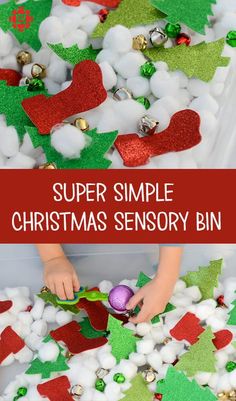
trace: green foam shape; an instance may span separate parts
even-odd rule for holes
[[[162,401],[188,401],[192,400],[197,401],[217,401],[218,398],[214,395],[208,387],[203,387],[199,386],[195,380],[190,381],[184,373],[177,371],[174,367],[170,366],[168,370],[166,375],[165,380],[157,383],[157,388],[156,392],[162,394]]]
[[[107,330],[110,332],[108,339],[108,343],[111,345],[112,350],[112,354],[116,359],[117,363],[119,363],[121,359],[128,359],[131,353],[136,351],[136,344],[139,339],[135,337],[133,331],[128,329],[124,327],[122,322],[113,317],[114,316],[109,315]]]
[[[234,306],[233,309],[230,310],[228,314],[229,316],[229,318],[227,322],[228,325],[235,326],[236,324],[236,300],[235,300],[230,304]],[[236,348],[236,340],[235,342],[231,344]]]
[[[49,48],[59,57],[70,64],[74,66],[79,63],[85,60],[91,60],[95,61],[96,58],[100,50],[94,49],[90,45],[88,48],[84,49],[79,49],[78,45],[76,44],[68,48],[66,48],[60,43],[58,44],[48,44]]]
[[[218,278],[222,271],[223,259],[215,260],[210,262],[209,266],[199,267],[198,272],[189,272],[184,276],[180,278],[186,283],[187,287],[198,286],[201,292],[202,296],[202,300],[211,299],[209,298],[214,298],[214,288],[218,288]]]
[[[50,292],[45,292],[37,294],[38,297],[44,300],[45,303],[48,303],[52,305],[57,308],[58,307],[63,310],[66,311],[68,311],[74,314],[79,314],[80,311],[79,310],[76,306],[72,305],[59,305],[57,302],[57,296],[53,294]]]
[[[90,137],[91,139],[90,145],[83,149],[81,153],[79,158],[71,159],[65,158],[51,146],[50,135],[40,135],[37,129],[33,127],[25,127],[28,133],[35,148],[42,147],[46,157],[48,163],[55,163],[58,169],[107,169],[111,165],[111,161],[105,158],[104,156],[110,149],[114,143],[118,133],[117,131],[98,134],[96,129],[86,132],[86,135]]]
[[[187,376],[191,377],[200,372],[207,372],[216,373],[216,368],[215,366],[216,362],[216,358],[214,352],[217,350],[212,341],[215,337],[210,327],[207,327],[205,331],[198,337],[198,341],[190,347],[188,351],[183,354],[180,358],[178,363],[174,366],[178,370],[180,370],[185,372]]]
[[[33,0],[29,0],[22,4],[16,4],[15,0],[11,0],[6,3],[0,5],[0,26],[4,32],[11,31],[16,38],[20,44],[26,43],[30,46],[36,51],[40,50],[41,46],[42,46],[38,36],[39,27],[41,22],[48,17],[51,11],[52,5],[52,0],[39,0],[37,1]],[[24,7],[24,9],[30,11],[30,15],[33,17],[33,21],[30,23],[30,27],[21,32],[17,29],[13,27],[10,18],[14,10],[18,10],[20,7]]]
[[[92,35],[93,38],[97,38],[105,36],[106,32],[111,28],[119,24],[129,28],[133,27],[137,25],[144,25],[155,24],[158,20],[163,18],[164,14],[157,10],[150,4],[149,0],[131,0],[122,0],[120,4],[116,10],[110,12],[105,22],[98,24],[94,31]]]
[[[80,333],[84,335],[84,337],[89,338],[97,338],[104,337],[105,333],[104,331],[98,331],[93,328],[88,317],[86,317],[81,321],[80,320],[79,324],[81,328]]]
[[[172,48],[149,48],[143,52],[146,57],[155,62],[160,61],[166,62],[170,70],[180,70],[186,74],[190,78],[194,77],[207,82],[212,80],[218,67],[225,67],[229,64],[230,58],[221,56],[224,48],[225,43],[225,39],[220,39],[214,42],[208,43],[203,42],[193,46],[180,45]]]
[[[212,8],[212,4],[216,4],[216,0],[173,0],[150,0],[150,3],[159,10],[166,14],[166,20],[173,24],[182,23],[186,25],[193,30],[201,34],[205,34],[205,25],[209,25],[208,16],[213,16]]]
[[[125,397],[121,399],[124,401],[153,401],[153,395],[148,388],[146,383],[145,383],[144,379],[140,373],[133,378],[131,382],[131,386],[128,390],[124,391]]]
[[[39,358],[35,358],[31,363],[29,368],[26,372],[26,374],[32,375],[33,374],[41,374],[42,379],[45,379],[50,378],[51,374],[56,372],[60,372],[69,370],[69,367],[66,362],[66,357],[60,352],[56,361],[52,362],[42,362]]]

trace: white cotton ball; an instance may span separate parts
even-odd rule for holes
[[[163,364],[161,368],[159,370],[159,372],[158,372],[161,378],[165,378],[165,377],[167,373],[168,368],[169,370],[169,364],[165,364],[167,363]]]
[[[34,148],[34,147],[32,143],[31,139],[28,133],[26,133],[23,138],[23,140],[22,144],[20,148],[20,153],[22,153],[34,159],[38,157],[42,152],[43,151],[39,148]]]
[[[211,376],[208,382],[209,387],[214,389],[216,386],[219,379],[219,375],[217,373],[213,373],[212,375],[211,373]]]
[[[2,327],[10,326],[14,323],[16,318],[13,314],[9,312],[6,312],[1,314],[0,325],[0,329],[2,325]]]
[[[177,98],[175,98],[171,96],[166,96],[156,101],[157,108],[159,106],[157,105],[161,106],[171,115],[175,113],[180,110],[181,110],[181,106]]]
[[[88,47],[88,37],[87,33],[80,29],[77,29],[77,30],[68,34],[68,35],[63,38],[62,43],[64,47],[70,47],[76,43],[79,48],[82,49]]]
[[[152,329],[151,334],[156,344],[162,344],[165,338],[165,336],[162,326],[157,327]]]
[[[217,361],[217,365],[218,369],[224,368],[226,364],[228,361],[228,356],[226,352],[224,351],[226,350],[220,350],[215,352],[215,356]]]
[[[177,294],[172,297],[174,305],[177,307],[184,307],[192,304],[192,298],[185,296],[182,294]]]
[[[149,333],[150,333],[151,329],[152,329],[152,325],[148,323],[139,323],[138,325],[137,323],[136,330],[137,334],[142,337]]]
[[[67,74],[66,63],[60,60],[53,60],[47,69],[47,78],[52,80],[57,83],[61,84],[62,83],[66,80]]]
[[[34,321],[34,322],[31,327],[32,331],[36,333],[38,336],[42,336],[42,337],[46,335],[47,331],[47,323],[43,320],[38,320]]]
[[[209,111],[215,115],[218,111],[219,109],[219,105],[217,102],[210,94],[206,93],[207,94],[204,94],[195,99],[190,103],[189,108],[194,110],[198,112],[198,111],[205,110]]]
[[[100,292],[109,293],[113,287],[113,286],[112,282],[107,280],[104,280],[100,282],[98,288],[99,286],[99,290]]]
[[[25,311],[28,306],[31,305],[31,300],[27,297],[20,295],[18,296],[16,296],[12,297],[12,299],[13,305],[11,309],[11,313],[16,314],[17,314],[22,311]]]
[[[82,20],[81,16],[79,14],[70,12],[72,13],[70,13],[66,14],[66,13],[61,16],[60,20],[63,26],[64,30],[64,34],[66,35],[69,33],[74,31],[81,26]]]
[[[52,51],[47,48],[42,48],[36,53],[35,54],[33,58],[35,64],[36,63],[40,63],[46,66],[46,68],[49,64],[52,53],[50,52]]]
[[[56,320],[56,314],[58,310],[58,309],[53,306],[49,305],[45,307],[43,314],[42,319],[49,323],[54,323]]]
[[[219,392],[223,391],[227,392],[231,390],[231,385],[229,375],[228,373],[219,376],[219,380],[217,384],[217,392]]]
[[[10,54],[10,55],[4,58],[2,62],[2,68],[11,69],[13,69],[17,71],[19,70],[19,64],[17,63],[16,56],[12,54]]]
[[[131,35],[133,38],[141,34],[142,35],[147,36],[149,31],[148,32],[148,27],[144,26],[134,26],[136,27],[131,27],[130,30]]]
[[[168,343],[167,345],[162,347],[160,351],[160,355],[163,361],[163,362],[167,363],[171,363],[172,364],[176,359],[176,353],[173,348],[168,346]]]
[[[0,41],[1,45],[0,50],[0,57],[3,57],[9,55],[13,47],[13,40],[10,34],[9,33],[5,33],[0,27]]]
[[[134,324],[130,322],[127,323],[123,325],[123,326],[128,329],[133,331],[136,332],[136,328],[135,324]]]
[[[232,387],[232,389],[236,389],[236,370],[233,371],[229,373],[229,378],[230,384]]]
[[[229,67],[218,67],[215,73],[214,78],[214,82],[220,83],[224,83],[229,73]]]
[[[157,70],[162,71],[168,71],[169,68],[167,63],[162,61],[159,61],[154,63]]]
[[[201,303],[202,304],[197,305],[195,314],[201,321],[204,320],[208,319],[214,312],[214,307],[213,307],[209,305],[205,305]]]
[[[210,112],[206,110],[201,110],[199,113],[201,121],[200,130],[201,134],[205,136],[208,136],[215,133],[217,129],[217,120],[213,113]]]
[[[29,300],[30,294],[30,289],[27,287],[19,287],[20,294],[28,298]]]
[[[150,366],[156,371],[159,371],[162,365],[162,358],[159,351],[155,350],[152,353],[147,356],[147,361]]]
[[[186,288],[186,283],[182,280],[178,280],[175,285],[174,290],[174,294],[181,292]]]
[[[220,319],[216,317],[213,315],[209,317],[206,321],[207,325],[211,326],[211,327],[213,331],[217,331],[221,330],[225,328],[225,321],[222,319]]]
[[[61,84],[61,89],[62,91],[66,89],[71,85],[72,81],[66,81]]]
[[[202,296],[201,291],[200,293],[199,287],[195,286],[191,286],[193,287],[186,288],[184,291],[184,294],[191,298],[194,302],[199,302],[201,300]]]
[[[44,19],[40,25],[39,30],[39,38],[42,44],[48,44],[46,43],[54,44],[61,43],[62,41],[63,36],[64,32],[63,24],[61,22],[57,17],[53,16],[50,16],[45,19]]]
[[[176,77],[171,77],[169,73],[166,71],[158,71],[151,77],[150,82],[151,90],[154,95],[159,98],[161,98],[165,96],[175,96],[175,95],[179,88],[179,79]]]
[[[43,300],[42,299],[37,297],[35,300],[35,302],[32,309],[31,309],[30,313],[34,320],[40,320],[43,314],[44,308],[45,308],[45,304]]]
[[[58,311],[56,315],[56,323],[60,326],[64,325],[72,321],[73,317],[69,312],[63,311]]]
[[[99,364],[96,358],[92,356],[88,356],[88,357],[84,359],[83,364],[85,367],[92,371],[96,372],[99,368]]]
[[[72,8],[70,7],[73,13],[75,12],[81,16],[83,18],[87,17],[87,16],[92,14],[92,10],[91,9],[88,5],[83,3],[84,4],[82,4],[78,7],[72,7]]]
[[[98,54],[96,60],[97,63],[101,63],[105,61],[109,63],[112,67],[114,65],[119,58],[119,54],[118,54],[111,49],[102,49]]]
[[[95,14],[91,15],[90,15],[83,19],[81,24],[81,28],[90,35],[91,35],[100,21],[99,16]]]
[[[225,87],[223,83],[214,83],[216,84],[211,84],[210,88],[210,92],[213,96],[218,97],[223,94],[224,88]]]
[[[104,392],[108,400],[109,399],[113,399],[113,396],[120,395],[121,395],[121,389],[119,384],[115,382],[111,382],[106,385],[105,392]]]
[[[53,95],[59,93],[61,90],[60,84],[57,83],[50,79],[46,77],[44,80],[45,86],[48,91],[49,94]]]
[[[168,127],[170,122],[170,118],[169,114],[165,108],[158,103],[158,101],[154,102],[148,111],[148,113],[149,115],[154,117],[159,123],[158,128],[159,133]]]
[[[18,320],[12,325],[12,327],[19,336],[23,338],[23,339],[29,335],[31,331],[30,326],[26,325],[22,322]]]
[[[38,355],[41,361],[45,362],[50,361],[55,361],[57,358],[60,352],[58,345],[53,342],[49,342],[47,343],[43,343],[39,350]]]
[[[92,370],[87,369],[84,367],[81,369],[76,368],[78,369],[77,375],[77,382],[81,384],[83,386],[89,387],[93,386],[96,380],[96,376],[95,372],[91,371]]]
[[[36,386],[32,386],[30,387],[29,387],[27,392],[27,396],[29,400],[30,401],[42,401],[45,399],[43,398],[42,398],[38,392],[37,388]]]
[[[93,398],[94,389],[92,388],[85,388],[83,393],[81,397],[80,396],[80,401],[91,401]]]
[[[152,352],[154,348],[154,341],[152,339],[148,339],[144,340],[145,339],[138,341],[136,344],[137,351],[138,353],[142,353],[146,355]]]
[[[29,401],[29,398],[25,396],[19,398],[21,398],[21,401]]]
[[[19,152],[7,160],[6,165],[7,168],[12,168],[27,169],[31,169],[35,166],[35,162],[36,163],[34,159],[20,152]]]
[[[79,129],[69,124],[67,124],[54,131],[51,137],[51,143],[54,148],[60,153],[64,156],[70,158],[75,158],[80,157],[81,151],[85,148],[89,141],[89,138]]]
[[[204,93],[209,93],[210,87],[209,83],[203,81],[199,79],[194,78],[190,78],[188,84],[188,89],[191,95],[195,97],[199,97],[200,96]]]
[[[11,354],[1,362],[1,365],[2,367],[12,365],[10,364],[14,363],[14,361],[15,359],[13,354]]]
[[[178,77],[179,81],[179,84],[180,88],[187,88],[188,84],[189,81],[187,76],[186,76],[184,72],[180,71],[173,71],[172,73],[171,71],[171,76],[175,76]]]
[[[0,126],[0,150],[2,154],[8,157],[14,156],[18,152],[19,148],[19,140],[18,135],[16,130],[13,126],[5,127],[7,128],[3,127]]]
[[[92,401],[107,401],[107,398],[105,394],[99,391],[95,390],[94,391]],[[114,400],[115,401],[117,400],[115,396],[115,394],[113,398]]]
[[[130,354],[129,358],[136,366],[140,367],[146,364],[146,356],[140,353],[138,353],[134,352]]]
[[[119,365],[119,372],[123,373],[125,377],[129,380],[131,380],[137,373],[137,367],[133,362],[129,360],[126,360],[122,359]]]
[[[103,80],[103,84],[106,90],[110,90],[111,89],[116,85],[117,81],[117,77],[112,67],[108,62],[105,61],[99,64],[99,65],[101,69],[102,73]]]
[[[31,362],[34,356],[33,352],[26,346],[16,354],[14,355],[16,360],[17,360],[21,363],[27,363]]]
[[[137,77],[132,77],[128,79],[126,84],[127,88],[133,95],[136,98],[140,96],[148,96],[150,93],[150,89],[149,80],[141,76],[135,76]]]
[[[104,49],[109,48],[116,52],[120,53],[124,53],[128,52],[132,49],[132,45],[133,41],[129,29],[121,25],[116,25],[116,26],[110,29],[109,29],[104,38],[103,43],[103,47]]]
[[[135,52],[130,52],[120,57],[120,59],[115,63],[114,67],[117,72],[124,78],[129,78],[133,77],[138,76],[140,72],[140,68],[145,62],[146,61],[144,57],[141,53]]]
[[[25,325],[29,326],[33,323],[33,319],[31,314],[28,312],[20,312],[18,315],[18,319],[24,323]]]
[[[208,384],[208,383],[210,379],[212,374],[207,372],[201,372],[197,374],[194,377],[198,384],[203,386]]]
[[[146,111],[143,105],[138,102],[134,100],[130,99],[131,100],[118,101],[114,103],[113,107],[113,111],[115,115],[119,122],[118,128],[119,126],[120,133],[136,133],[137,131],[138,123],[142,116],[145,115],[145,111]]]
[[[111,369],[116,365],[116,361],[115,357],[111,354],[107,352],[102,352],[98,354],[98,361],[99,361],[102,368],[105,369]]]

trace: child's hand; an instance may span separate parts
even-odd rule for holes
[[[50,260],[44,263],[44,279],[46,286],[50,289],[52,293],[57,295],[60,299],[64,300],[69,299],[74,299],[74,292],[79,291],[80,287],[80,283],[75,270],[73,266],[65,256],[61,256]]]
[[[136,324],[144,322],[148,322],[155,316],[161,313],[165,310],[167,304],[172,295],[173,290],[173,286],[155,277],[152,281],[143,287],[131,298],[129,302],[126,306],[128,310],[132,310],[138,305],[142,308],[138,315],[129,319],[129,321]]]

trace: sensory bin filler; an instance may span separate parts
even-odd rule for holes
[[[174,293],[163,313],[154,317],[150,323],[133,324],[128,321],[130,312],[126,310],[126,303],[136,291],[152,279],[141,271],[137,279],[124,280],[115,286],[109,281],[104,280],[95,288],[83,288],[76,295],[72,302],[61,301],[44,286],[32,302],[29,296],[29,289],[25,287],[13,288],[6,288],[0,292],[0,363],[2,371],[12,364],[25,364],[26,368],[10,381],[0,397],[0,401],[47,401],[117,401],[122,399],[126,401],[140,400],[144,401],[163,400],[188,401],[194,397],[194,401],[234,401],[236,397],[236,289],[234,280],[229,280],[224,287],[219,280],[222,271],[223,259],[211,261],[208,266],[204,266],[181,277],[176,284]]]
[[[81,0],[28,0],[24,2],[9,0],[0,3],[0,168],[40,168],[44,169],[89,168],[101,169],[134,167],[145,168],[201,168],[213,163],[213,168],[226,163],[224,156],[233,140],[234,120],[234,89],[236,85],[236,54],[236,8],[234,0],[93,0],[89,2]],[[217,153],[217,160],[212,156]]]

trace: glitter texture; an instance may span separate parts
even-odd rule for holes
[[[100,5],[107,6],[105,7],[115,8],[120,4],[121,0],[90,0],[90,2],[99,4]],[[80,0],[82,1],[84,0]]]
[[[37,389],[39,393],[42,397],[45,397],[51,401],[74,401],[74,398],[70,395],[69,390],[70,392],[71,385],[67,376],[62,376],[54,379],[41,384],[38,384]]]
[[[173,24],[182,23],[186,25],[193,30],[202,34],[206,33],[205,32],[205,25],[208,25],[208,16],[213,16],[212,8],[212,4],[216,4],[216,0],[173,0],[150,0],[151,4],[159,10],[166,14],[166,20]]]
[[[95,108],[105,101],[107,97],[107,93],[103,85],[102,73],[100,67],[94,62],[90,60],[86,60],[76,65],[73,71],[73,79],[71,85],[63,91],[49,98],[43,95],[39,95],[32,98],[23,100],[22,105],[25,111],[33,123],[38,129],[40,134],[48,134],[53,126],[62,122],[70,116]]]
[[[0,81],[6,81],[7,85],[10,86],[18,86],[22,76],[21,75],[20,73],[14,70],[8,69],[0,69]]]
[[[116,141],[115,145],[121,156],[124,162],[124,165],[128,167],[135,167],[147,164],[151,157],[160,155],[165,153],[181,151],[189,149],[198,144],[201,140],[201,135],[199,131],[200,123],[200,117],[195,111],[189,110],[184,110],[174,114],[171,119],[169,127],[160,133],[141,138],[137,134],[119,135]]]
[[[204,42],[193,46],[182,45],[167,49],[163,48],[157,49],[151,48],[144,51],[144,55],[153,61],[163,61],[167,63],[170,70],[182,70],[189,78],[194,77],[207,82],[213,78],[217,67],[226,67],[229,63],[230,59],[227,57],[222,57],[221,55],[223,51],[225,43],[224,38],[217,41],[209,43]]]
[[[76,44],[68,48],[65,48],[61,43],[59,44],[48,44],[49,48],[59,57],[65,61],[72,65],[75,65],[85,60],[91,60],[95,61],[96,58],[100,50],[94,49],[90,46],[87,48],[83,49],[79,49],[78,45]]]
[[[22,32],[12,27],[12,23],[10,22],[10,18],[14,10],[16,10],[21,6],[17,6],[15,0],[11,0],[8,2],[0,5],[0,26],[5,32],[10,30],[14,35],[19,42],[20,43],[26,43],[32,47],[37,52],[41,47],[41,43],[38,36],[38,32],[40,23],[49,16],[51,10],[52,4],[52,0],[41,0],[40,1],[29,0],[23,4],[25,10],[29,10],[30,14],[33,18],[30,27],[22,31]]]
[[[125,397],[121,399],[124,401],[152,401],[153,399],[153,395],[148,388],[146,383],[141,374],[139,373],[133,378],[131,382],[131,386],[128,390],[124,391]]]
[[[197,317],[192,313],[188,312],[182,317],[179,321],[170,331],[170,335],[174,338],[179,341],[185,340],[192,344],[196,343],[198,340],[199,335],[203,332],[204,332],[204,328],[200,325],[200,319]]]
[[[0,301],[0,314],[3,313],[4,313],[10,309],[11,309],[12,305],[13,307],[13,302],[11,300],[7,300],[5,301]]]
[[[225,348],[226,346],[230,344],[233,339],[233,333],[226,329],[224,330],[219,331],[215,333],[214,334],[215,338],[213,339],[213,343],[217,349],[218,350]]]
[[[144,25],[153,24],[157,22],[157,20],[161,19],[165,16],[161,12],[157,10],[150,4],[149,0],[131,0],[122,0],[119,6],[116,10],[110,12],[105,22],[99,24],[91,36],[95,38],[103,37],[110,28],[118,24],[125,25],[128,29],[137,25]]]

